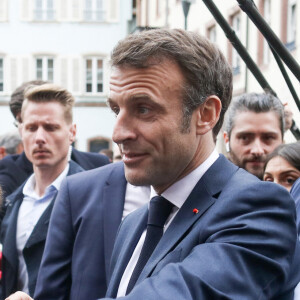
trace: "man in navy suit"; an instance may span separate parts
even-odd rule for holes
[[[24,184],[17,188],[15,192],[6,198],[7,210],[1,228],[1,241],[3,245],[2,278],[2,296],[5,297],[16,291],[21,290],[33,295],[35,288],[37,276],[43,252],[51,213],[56,196],[62,181],[66,176],[83,171],[81,167],[74,162],[69,161],[69,146],[75,140],[76,126],[72,122],[72,109],[74,102],[73,96],[64,89],[51,84],[47,84],[30,89],[26,92],[21,114],[22,118],[22,123],[19,128],[26,155],[33,165],[34,172]]]
[[[107,297],[137,300],[160,299],[289,299],[299,277],[298,270],[290,281],[291,264],[300,256],[296,251],[297,239],[294,204],[286,190],[272,183],[262,182],[252,175],[232,164],[215,150],[215,139],[222,125],[224,114],[230,102],[232,90],[232,76],[231,69],[221,52],[207,40],[195,33],[178,30],[158,29],[131,35],[117,45],[112,54],[112,65],[109,104],[116,117],[113,139],[119,146],[123,161],[126,180],[131,184],[138,187],[150,185],[150,203],[128,215],[119,228],[111,260],[111,270]],[[119,215],[120,202],[127,201],[128,187],[125,183],[122,165],[116,164],[68,178],[60,191],[60,197],[55,206],[51,221],[48,241],[38,284],[45,281],[34,299],[96,299],[86,288],[87,280],[92,277],[94,288],[104,283],[93,279],[102,272],[107,273],[107,261],[96,261],[94,250],[102,243],[101,257],[114,240],[114,234],[110,237],[109,219]],[[61,250],[54,251],[59,254],[49,259],[52,241],[63,241],[66,232],[55,232],[54,228],[59,228],[56,216],[59,209],[63,211],[62,215],[69,227],[67,237],[69,248],[74,250],[64,257]],[[65,292],[58,270],[70,269],[71,264],[77,269],[73,274],[76,278],[70,294]],[[162,236],[156,245],[151,255],[149,238],[152,234],[154,226]],[[60,298],[40,296],[45,289],[59,288],[62,293]],[[17,293],[7,299],[31,299],[22,293]],[[159,225],[155,217],[166,213],[167,207],[170,212]],[[95,218],[101,218],[101,226],[98,230],[88,224],[97,224]],[[110,202],[110,208],[101,213],[104,202]],[[152,206],[159,203],[156,214],[152,215]],[[93,214],[90,207],[100,201]],[[47,282],[41,278],[48,268]],[[76,293],[83,291],[81,296],[76,298]]]
[[[10,194],[26,180],[33,172],[32,163],[29,161],[24,152],[20,154],[9,155],[2,160],[0,160],[0,184],[2,188],[4,196],[8,196]],[[96,153],[82,152],[70,147],[71,151],[71,159],[78,164],[85,170],[88,170],[103,166],[109,163],[109,159],[104,155]],[[9,103],[10,109],[15,119],[16,126],[21,120],[21,110],[24,99],[24,90],[31,86],[37,86],[48,83],[47,82],[39,80],[26,82],[16,89],[11,96],[10,102]]]
[[[297,215],[297,225],[298,235],[300,238],[300,177],[293,185],[291,190],[290,192],[295,202]]]

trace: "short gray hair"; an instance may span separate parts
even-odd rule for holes
[[[280,124],[280,129],[283,138],[284,132],[285,123],[284,114],[284,109],[283,105],[279,99],[271,94],[267,93],[266,94],[250,93],[246,93],[234,98],[227,112],[226,116],[225,127],[225,132],[226,130],[230,139],[232,130],[235,125],[235,118],[238,112],[245,112],[249,111],[259,113],[274,112],[278,117]]]
[[[22,142],[22,140],[20,136],[18,131],[12,131],[14,132],[9,132],[1,136],[0,137],[0,146],[4,147],[6,151],[7,154],[16,154],[18,145]]]

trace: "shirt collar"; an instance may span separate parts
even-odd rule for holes
[[[68,154],[68,161],[72,160],[71,159],[72,151],[72,147],[70,144]]]
[[[172,203],[172,204],[180,209],[200,179],[215,161],[218,159],[219,155],[216,149],[214,149],[207,159],[194,170],[184,177],[175,183],[162,193],[162,196]],[[151,192],[150,199],[157,195],[153,187],[151,185]]]
[[[23,188],[23,195],[31,198],[37,200],[44,198],[44,196],[55,191],[58,191],[63,180],[67,175],[70,167],[68,162],[68,164],[67,165],[60,175],[46,188],[45,193],[43,196],[39,197],[35,191],[35,187],[36,183],[35,174],[33,173],[29,178],[25,184]]]

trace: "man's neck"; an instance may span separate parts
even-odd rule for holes
[[[47,167],[43,168],[39,168],[34,166],[34,171],[35,179],[36,183],[34,189],[38,196],[43,196],[47,187],[52,184],[59,175],[63,172],[66,167],[68,162],[67,161],[63,164],[59,164],[61,165],[58,167],[57,166],[52,168]]]

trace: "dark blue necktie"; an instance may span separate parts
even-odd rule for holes
[[[157,245],[163,234],[163,228],[166,221],[172,209],[173,204],[161,196],[157,196],[152,198],[149,205],[149,209],[147,227],[146,235],[144,243],[138,260],[131,277],[127,288],[126,293],[127,294],[131,291],[135,284],[140,274],[144,267],[154,250]]]

